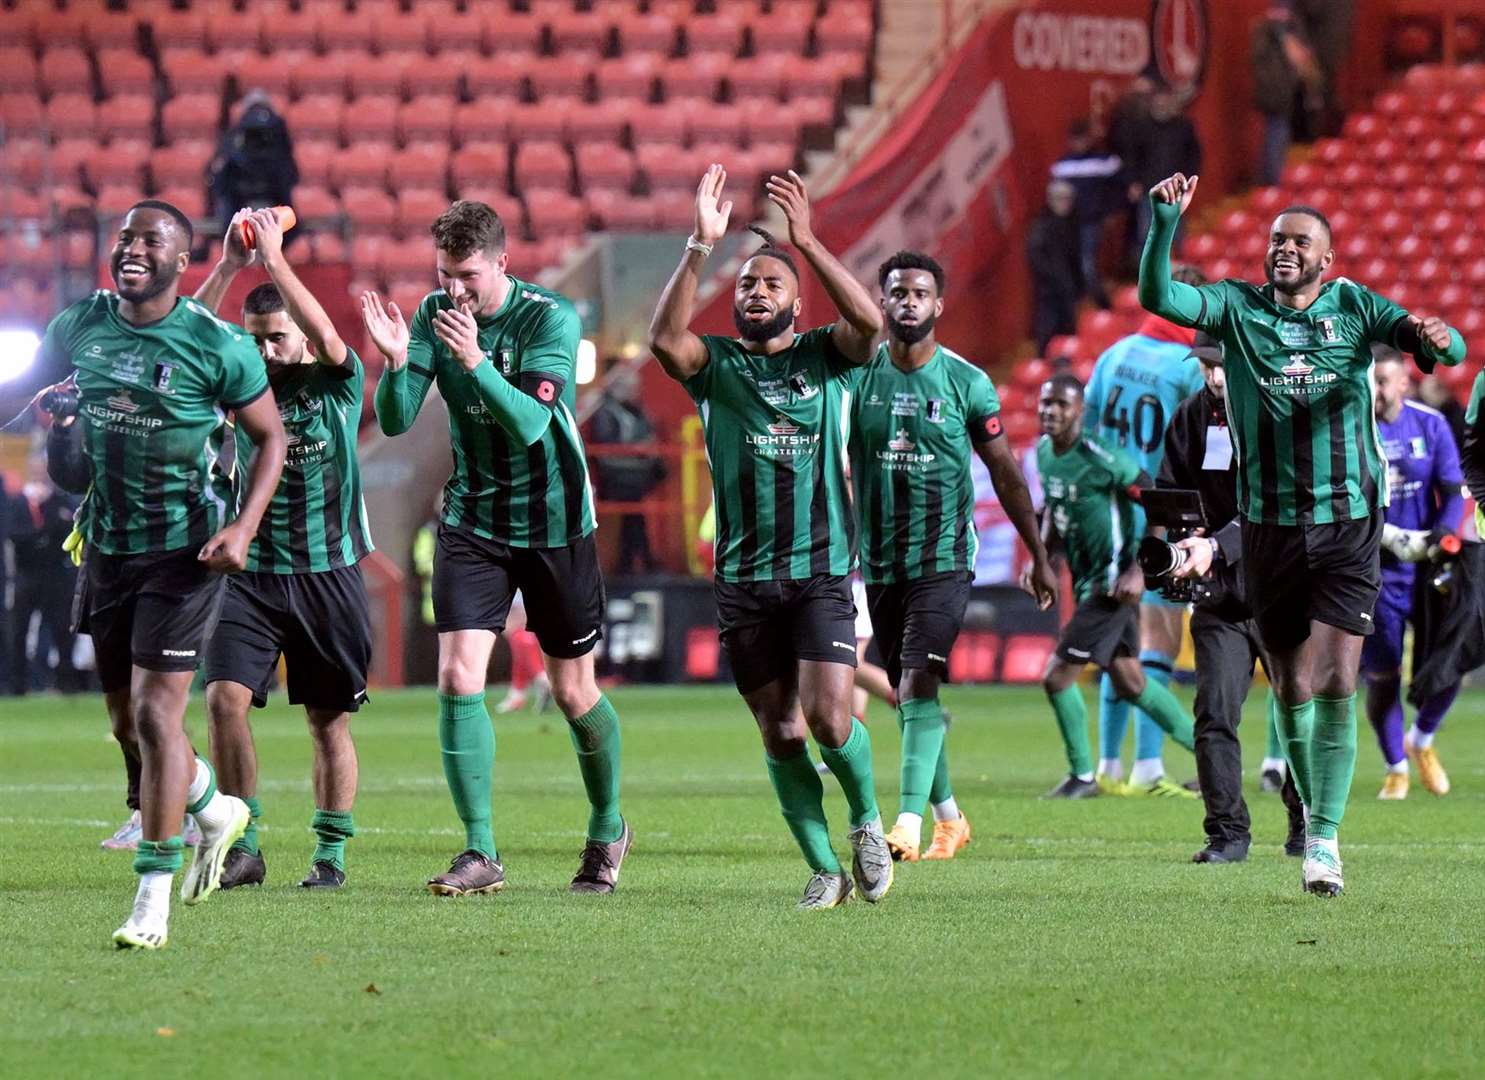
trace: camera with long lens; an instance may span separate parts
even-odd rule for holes
[[[1195,603],[1210,595],[1211,585],[1203,579],[1178,578],[1174,575],[1190,560],[1190,552],[1173,543],[1194,535],[1197,530],[1208,528],[1199,492],[1192,490],[1166,489],[1149,489],[1142,493],[1142,503],[1149,524],[1165,527],[1167,539],[1148,536],[1142,540],[1137,553],[1137,560],[1144,575],[1147,589],[1156,590],[1167,600],[1177,603]]]
[[[76,416],[80,406],[80,397],[75,386],[59,384],[48,389],[42,394],[38,402],[41,409],[56,419],[65,419]]]

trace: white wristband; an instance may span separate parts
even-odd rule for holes
[[[699,252],[704,258],[709,257],[713,250],[713,246],[702,242],[693,235],[687,237],[686,250]]]

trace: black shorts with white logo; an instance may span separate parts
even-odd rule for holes
[[[372,645],[368,601],[359,565],[315,573],[283,574],[247,571],[230,577],[216,631],[207,647],[206,682],[229,681],[250,688],[256,707],[264,707],[280,655],[285,661],[289,702],[315,709],[354,713],[365,700]]]
[[[796,678],[798,660],[830,662],[856,666],[855,609],[848,577],[822,575],[807,579],[734,583],[716,580],[715,591],[721,643],[726,650],[738,691],[746,695],[776,680]]]
[[[971,590],[972,575],[963,571],[943,573],[889,584],[867,584],[867,600],[875,642],[880,648],[885,667],[894,688],[900,680],[903,670],[929,671],[944,679],[948,673],[948,658],[960,631]]]
[[[1309,637],[1311,621],[1324,623],[1356,635],[1371,635],[1381,583],[1380,555],[1383,515],[1379,513],[1364,519],[1329,524],[1285,526],[1244,521],[1241,526],[1245,591],[1264,645],[1271,650],[1293,649]]]
[[[601,637],[605,606],[605,592],[593,533],[563,548],[521,548],[481,537],[467,530],[440,524],[437,537],[432,587],[436,626],[438,633],[469,629],[503,631],[516,589],[522,594],[529,629],[534,632],[544,653],[550,657],[572,659],[593,651]]]
[[[206,644],[216,623],[227,580],[198,559],[198,547],[159,553],[115,556],[91,550],[86,561],[86,613],[78,622],[93,638],[99,680],[105,693],[129,688],[132,667],[166,673],[194,671],[203,658]]]
[[[1121,603],[1109,596],[1097,596],[1079,603],[1072,617],[1063,629],[1056,650],[1056,655],[1063,660],[1078,665],[1093,663],[1106,670],[1119,656],[1139,656],[1139,605]]]

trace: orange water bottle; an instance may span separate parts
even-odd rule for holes
[[[282,230],[286,232],[295,226],[297,219],[295,212],[290,206],[283,205],[270,208],[277,218]],[[250,219],[244,219],[240,224],[242,242],[247,249],[251,250],[255,249],[256,243],[255,231]]]

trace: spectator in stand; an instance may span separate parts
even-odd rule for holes
[[[1417,384],[1416,395],[1419,401],[1443,414],[1454,437],[1456,445],[1462,452],[1466,422],[1466,411],[1457,398],[1443,382],[1436,375],[1430,374],[1422,377]]]
[[[1272,5],[1253,32],[1250,44],[1250,61],[1254,86],[1254,103],[1264,120],[1263,149],[1259,177],[1265,185],[1276,185],[1279,181],[1298,119],[1300,132],[1309,138],[1318,131],[1323,104],[1322,90],[1323,78],[1319,62],[1288,2]]]
[[[1128,253],[1131,264],[1137,266],[1149,226],[1153,204],[1146,196],[1148,191],[1166,177],[1179,172],[1189,176],[1199,174],[1202,160],[1202,148],[1194,123],[1182,110],[1184,103],[1180,94],[1161,85],[1150,92],[1143,118],[1136,113],[1126,120],[1119,133],[1121,154],[1128,183],[1127,196],[1134,208],[1134,233]]]
[[[1338,133],[1344,116],[1339,90],[1339,75],[1350,53],[1355,12],[1355,0],[1292,0],[1293,9],[1318,65],[1319,126],[1316,135],[1333,135]]]
[[[619,360],[609,365],[609,375],[599,404],[590,423],[591,444],[616,446],[649,444],[655,441],[655,428],[636,400],[638,377]],[[633,454],[605,454],[596,458],[595,468],[599,494],[604,500],[630,502],[645,499],[666,475],[663,460],[653,456]],[[625,513],[621,516],[616,574],[651,573],[656,569],[643,513]]]
[[[45,457],[38,455],[28,463],[29,477],[19,496],[10,501],[8,531],[13,553],[15,585],[10,616],[10,680],[12,692],[20,696],[39,686],[73,692],[79,689],[77,673],[72,661],[75,636],[70,631],[70,611],[77,570],[61,547],[72,530],[77,500],[56,489],[47,476]],[[31,625],[37,617],[34,658],[28,649]],[[50,654],[54,648],[58,657],[55,669],[51,667]]]
[[[1128,184],[1121,158],[1099,145],[1089,121],[1079,120],[1070,125],[1066,150],[1051,168],[1051,178],[1069,183],[1074,191],[1075,216],[1079,229],[1083,285],[1087,295],[1101,308],[1109,308],[1108,296],[1098,271],[1098,257],[1105,222],[1109,216],[1124,207]]]
[[[272,107],[266,94],[254,90],[241,102],[239,118],[224,134],[209,171],[213,207],[225,233],[234,213],[241,208],[259,208],[292,204],[293,189],[298,184],[299,174],[286,122]],[[298,233],[285,234],[284,243],[286,247]]]
[[[1071,183],[1055,179],[1048,185],[1045,208],[1031,224],[1027,238],[1027,256],[1033,284],[1033,332],[1038,356],[1044,356],[1049,341],[1057,335],[1074,333],[1076,329],[1076,304],[1084,289],[1079,223],[1075,216],[1075,192]]]

